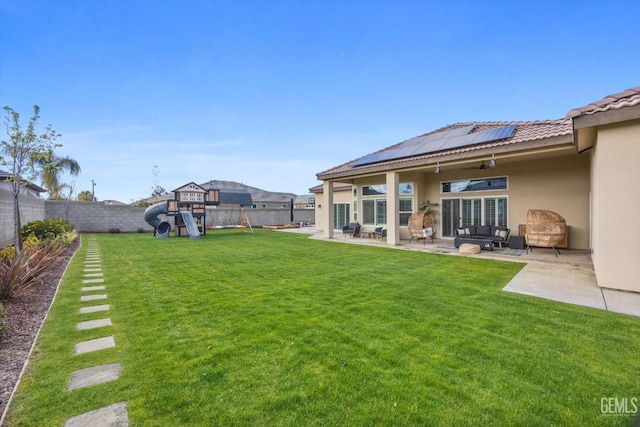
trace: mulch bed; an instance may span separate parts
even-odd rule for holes
[[[58,284],[61,279],[72,256],[80,246],[80,239],[78,238],[64,249],[56,262],[51,264],[41,278],[41,285],[33,287],[13,298],[2,302],[6,313],[4,318],[5,328],[4,336],[0,340],[0,415],[4,411],[28,357],[31,348],[41,325],[48,311],[55,294]]]

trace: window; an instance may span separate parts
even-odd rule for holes
[[[399,186],[399,194],[413,194],[413,187],[414,187],[413,183],[400,183]]]
[[[399,226],[408,226],[409,217],[413,214],[413,198],[399,198],[399,212],[400,220]]]
[[[363,200],[362,203],[363,207],[362,212],[362,218],[363,224],[374,225],[375,223],[375,200],[371,199],[372,200]]]
[[[371,199],[362,201],[363,207],[362,217],[363,219],[363,224],[370,225],[386,225],[387,221],[387,208],[386,199]]]
[[[371,185],[362,187],[362,196],[374,196],[378,195],[387,194],[387,188],[386,184],[382,184],[378,185]],[[414,184],[410,182],[406,183],[399,183],[398,190],[399,194],[413,194],[414,190]],[[357,194],[354,187],[354,198]]]
[[[182,192],[184,193],[180,193],[180,200],[183,201],[194,201],[199,202],[203,201],[203,193],[186,193]]]
[[[382,184],[378,185],[374,185],[364,186],[362,188],[362,195],[365,196],[372,196],[386,194],[387,192],[386,184]]]
[[[362,186],[362,224],[381,226],[387,225],[387,200],[374,197],[387,194],[387,188],[386,184]],[[413,212],[414,203],[414,199],[410,197],[399,197],[399,226],[407,226],[409,218]],[[398,191],[399,195],[414,194],[414,183],[410,182],[404,182],[398,184]],[[357,205],[354,199],[354,212],[357,212]]]
[[[376,199],[376,225],[386,225],[387,221],[387,203],[386,199]]]
[[[507,177],[495,177],[493,178],[483,178],[446,182],[441,182],[441,189],[442,193],[454,193],[478,191],[499,190],[507,189]]]
[[[342,230],[343,227],[349,224],[350,220],[350,211],[349,213],[350,203],[339,203],[333,205],[334,213],[333,218],[334,222],[333,226],[335,230]]]

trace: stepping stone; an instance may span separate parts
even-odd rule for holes
[[[108,337],[94,339],[82,342],[76,343],[75,348],[75,354],[77,355],[101,350],[115,347],[115,341],[113,335]]]
[[[105,294],[97,294],[95,295],[85,295],[80,297],[80,301],[83,302],[96,300],[107,299],[107,295]]]
[[[85,273],[90,272],[99,272],[103,270],[100,268],[85,268],[84,271]]]
[[[71,379],[68,387],[68,391],[100,384],[118,379],[121,369],[121,363],[114,363],[112,364],[101,365],[89,368],[78,370],[72,373]]]
[[[100,319],[88,321],[81,322],[77,323],[77,329],[80,330],[86,330],[98,328],[112,325],[111,319],[110,318],[106,318],[104,319]]]
[[[82,281],[83,284],[96,283],[103,283],[104,281],[104,279],[86,279]]]
[[[111,307],[107,304],[105,305],[101,305],[85,307],[80,308],[79,313],[80,314],[95,313],[93,312],[109,311]]]
[[[106,287],[103,285],[99,286],[82,287],[80,290],[84,292],[91,291],[105,290]]]
[[[85,268],[100,268],[101,270],[101,264],[99,263],[86,263],[85,266]]]
[[[103,276],[103,273],[88,273],[84,274],[84,277],[99,277]]]
[[[129,423],[128,413],[126,407],[126,402],[121,402],[111,405],[88,412],[69,419],[65,423],[64,427],[84,427],[88,426],[97,427],[128,427]]]

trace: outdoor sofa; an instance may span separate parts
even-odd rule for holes
[[[480,245],[482,250],[493,250],[495,243],[502,249],[502,244],[507,242],[509,237],[510,231],[507,227],[501,226],[470,226],[461,228],[455,230],[454,246],[458,249],[462,243],[471,243]]]

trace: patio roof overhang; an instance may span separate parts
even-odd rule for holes
[[[353,167],[349,166],[350,162],[334,169],[316,174],[319,180],[330,181],[350,182],[354,179],[378,175],[391,171],[404,172],[418,171],[433,172],[438,164],[442,167],[447,169],[464,168],[477,164],[483,161],[488,162],[493,155],[501,164],[519,161],[532,161],[547,158],[577,153],[572,134],[558,136],[536,140],[521,142],[511,145],[499,145],[489,144],[458,152],[435,153],[426,157],[405,159]]]
[[[616,109],[611,109],[603,111],[595,111],[572,117],[574,139],[578,152],[583,152],[593,147],[596,141],[597,135],[597,127],[616,123],[640,119],[640,104],[634,104],[636,105],[626,106]]]

